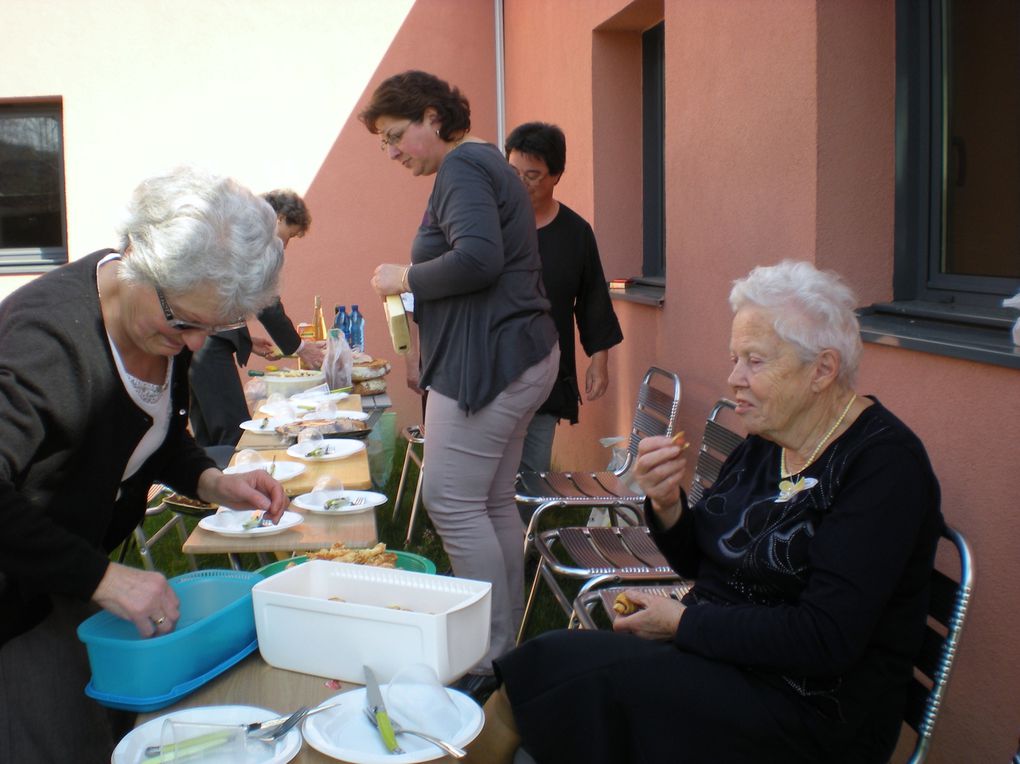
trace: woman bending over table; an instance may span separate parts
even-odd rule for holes
[[[144,517],[148,487],[156,481],[206,501],[263,510],[276,522],[288,503],[281,486],[263,471],[225,476],[188,435],[188,361],[209,334],[243,325],[245,317],[275,300],[282,250],[271,206],[231,180],[181,169],[143,181],[131,200],[118,248],[92,253],[35,279],[0,302],[0,527],[0,728],[0,762],[108,762],[117,738],[131,727],[131,717],[99,706],[82,692],[91,677],[85,648],[75,636],[78,624],[101,607],[133,623],[144,638],[169,633],[179,617],[179,602],[163,575],[110,562],[109,554]]]
[[[715,484],[691,507],[681,487],[687,467],[684,451],[667,437],[646,438],[640,445],[635,475],[646,495],[646,519],[658,545],[676,571],[696,583],[681,601],[630,593],[640,610],[616,619],[613,631],[555,631],[534,638],[495,663],[504,686],[488,701],[485,730],[472,749],[472,761],[506,762],[518,743],[540,763],[705,762],[886,762],[896,745],[915,654],[921,646],[935,546],[942,524],[938,484],[919,438],[875,398],[857,394],[854,387],[861,347],[853,293],[834,274],[817,271],[810,263],[786,261],[776,266],[757,268],[732,287],[731,373],[727,382],[749,436],[727,460]],[[564,708],[580,723],[563,724]]]

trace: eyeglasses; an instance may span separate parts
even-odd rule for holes
[[[402,140],[406,131],[414,121],[409,119],[406,124],[397,131],[390,130],[382,134],[381,141],[381,150],[386,151],[390,146],[397,148]]]
[[[210,325],[188,321],[176,318],[166,299],[165,295],[160,287],[155,285],[154,289],[158,298],[166,320],[170,328],[180,331],[201,331],[208,334],[212,334],[240,328],[246,325],[246,320],[241,318],[233,322],[220,325]]]
[[[536,170],[531,170],[521,173],[514,167],[514,171],[522,182],[528,185],[533,185],[548,177],[549,173]]]

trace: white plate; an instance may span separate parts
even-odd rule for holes
[[[302,523],[304,519],[300,513],[285,511],[278,524],[261,527],[255,527],[246,529],[241,526],[256,511],[250,510],[234,510],[222,506],[217,513],[203,518],[199,522],[199,526],[203,529],[223,535],[234,536],[258,536],[271,535],[285,531]]]
[[[336,460],[348,457],[366,448],[366,444],[362,440],[346,439],[325,439],[318,442],[308,442],[300,443],[290,446],[286,452],[289,456],[315,461],[325,461]],[[321,456],[309,457],[306,453],[320,447],[329,452]]]
[[[300,416],[303,410],[296,407],[293,402],[286,400],[263,404],[258,411],[265,416],[284,419],[292,422],[295,416]]]
[[[398,741],[405,754],[390,754],[385,747],[378,732],[363,712],[366,705],[365,688],[360,688],[324,701],[321,705],[341,701],[342,705],[308,718],[303,724],[303,737],[313,748],[328,756],[353,764],[413,764],[442,758],[445,754],[441,749],[419,738],[409,735],[398,735]],[[460,714],[461,726],[447,741],[461,748],[474,739],[482,729],[484,718],[481,707],[470,697],[457,691],[447,689]],[[404,721],[394,714],[394,721]]]
[[[317,411],[312,411],[301,416],[301,420],[309,420],[331,418],[345,418],[362,421],[367,420],[371,415],[364,412],[352,410],[336,410],[332,417],[328,417]]]
[[[350,393],[346,392],[314,393],[307,393],[301,392],[293,395],[290,399],[291,403],[296,403],[300,402],[303,405],[309,403],[317,404],[326,401],[339,401],[349,397]]]
[[[241,429],[257,434],[272,435],[277,435],[275,428],[288,423],[294,419],[282,416],[280,417],[265,417],[258,419],[248,420],[240,424]]]
[[[314,513],[329,514],[335,514],[354,513],[367,510],[386,503],[388,499],[385,495],[375,492],[351,490],[323,490],[303,494],[296,497],[292,500],[292,504],[297,507]],[[344,496],[350,499],[363,498],[365,503],[357,505],[350,505],[337,509],[325,509],[324,504],[327,500],[336,498]]]
[[[222,471],[226,474],[238,474],[255,470],[260,469],[270,472],[275,479],[281,482],[289,480],[303,473],[306,469],[305,465],[297,462],[289,461],[278,461],[274,464],[271,462],[268,461],[258,464],[233,465],[227,467]]]
[[[184,721],[231,724],[251,723],[274,718],[281,714],[259,707],[239,705],[189,708],[178,710],[148,721],[128,733],[117,745],[112,756],[111,764],[136,764],[144,759],[145,747],[161,744],[162,725],[168,717]],[[249,746],[244,760],[245,764],[284,764],[292,760],[300,750],[302,743],[301,733],[295,729],[286,734],[272,746],[261,743]]]

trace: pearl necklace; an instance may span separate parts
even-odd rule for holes
[[[799,491],[809,487],[804,478],[795,480],[815,459],[823,447],[842,424],[847,416],[857,396],[854,392],[841,414],[818,443],[802,467],[795,473],[788,473],[786,466],[786,447],[781,448],[779,483],[780,494],[776,501],[787,501]]]

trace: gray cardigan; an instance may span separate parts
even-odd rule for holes
[[[0,528],[0,644],[37,624],[50,609],[50,593],[89,599],[105,573],[110,552],[143,518],[147,489],[157,481],[193,496],[201,472],[215,466],[187,433],[189,351],[176,356],[171,382],[171,420],[165,441],[127,481],[121,482],[127,462],[153,420],[133,403],[119,376],[103,323],[96,284],[96,267],[105,249],[41,276],[0,302]]]
[[[490,144],[464,143],[449,153],[439,168],[423,222],[413,243],[409,281],[415,300],[415,319],[419,325],[422,366],[420,384],[456,401],[469,414],[486,406],[525,370],[547,356],[558,340],[545,294],[533,211],[525,188],[496,148]]]

